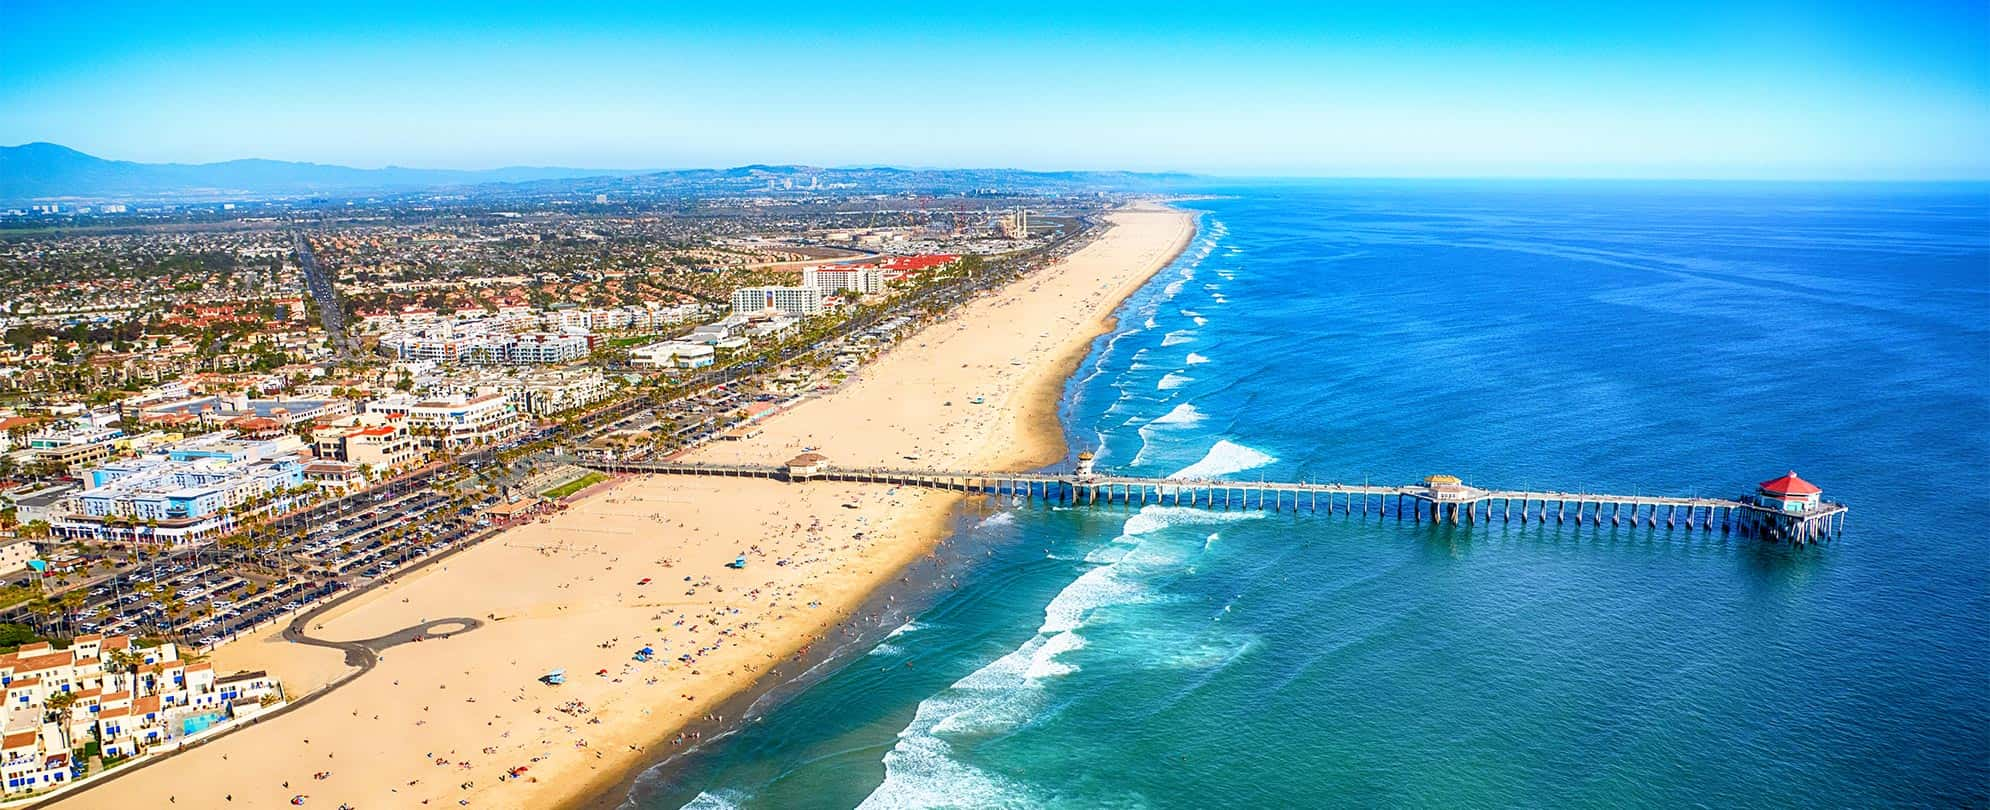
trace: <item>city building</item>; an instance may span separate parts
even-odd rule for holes
[[[716,349],[710,345],[679,340],[654,343],[633,349],[630,356],[631,365],[641,368],[698,368],[712,365],[715,361]]]
[[[88,540],[132,540],[178,546],[210,540],[232,529],[242,513],[285,508],[301,496],[303,442],[294,436],[259,442],[240,441],[225,432],[198,437],[173,445],[166,452],[95,466],[86,472],[87,487],[70,497],[70,510],[49,521],[54,536]]]
[[[16,538],[0,539],[0,574],[9,574],[27,567],[29,562],[36,559],[38,551],[34,542],[30,538]]]
[[[405,418],[409,431],[427,448],[455,448],[468,445],[496,443],[512,437],[525,428],[512,398],[500,392],[473,396],[459,395],[437,400],[419,400],[404,395],[367,402],[366,412]]]
[[[380,338],[381,350],[400,361],[434,361],[446,364],[487,365],[506,364],[543,364],[567,362],[585,357],[594,347],[594,338],[584,331],[516,333],[501,331],[486,331],[486,327],[475,327],[448,324],[429,330],[387,333]]]
[[[795,287],[765,286],[736,289],[732,295],[731,304],[735,314],[753,313],[771,309],[796,317],[810,317],[823,313],[823,295],[821,290],[809,286]]]
[[[512,381],[503,386],[523,411],[531,415],[543,417],[591,405],[610,397],[616,388],[614,381],[598,372],[591,370],[561,371],[549,370]]]
[[[117,440],[124,436],[121,430],[71,421],[54,425],[29,435],[25,442],[29,461],[65,471],[73,475],[90,466],[108,460],[115,454]]]
[[[409,466],[423,455],[420,443],[407,431],[406,418],[370,413],[343,417],[319,424],[312,431],[314,453],[320,459],[366,466],[377,472]]]
[[[253,399],[242,393],[226,395],[214,395],[158,401],[137,407],[135,417],[141,423],[153,425],[173,424],[175,416],[192,416],[209,425],[228,425],[239,420],[254,419],[267,420],[281,430],[292,425],[352,413],[351,402],[341,399],[293,399],[281,398]]]
[[[66,512],[69,498],[81,488],[71,483],[59,483],[43,486],[32,490],[11,492],[7,497],[16,510],[16,521],[23,525],[36,522],[52,524],[56,517]]]
[[[802,286],[815,289],[825,295],[846,291],[861,295],[869,295],[881,292],[884,288],[883,272],[879,268],[872,266],[839,267],[835,266],[808,266],[803,269]]]

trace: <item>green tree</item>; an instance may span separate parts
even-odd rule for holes
[[[75,748],[71,736],[71,729],[73,722],[73,711],[77,701],[77,695],[73,692],[57,692],[44,699],[43,704],[46,714],[45,719],[56,722],[60,730],[63,741],[63,750],[67,751]]]

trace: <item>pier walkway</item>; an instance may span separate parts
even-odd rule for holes
[[[820,457],[804,457],[787,465],[764,465],[565,459],[561,460],[605,472],[859,483],[917,487],[1011,499],[1018,502],[1078,505],[1173,506],[1222,510],[1257,510],[1374,515],[1453,524],[1527,522],[1659,527],[1728,532],[1801,544],[1840,536],[1848,509],[1843,504],[1820,501],[1801,511],[1778,509],[1747,496],[1730,499],[1484,489],[1466,486],[1447,476],[1433,476],[1418,485],[1386,485],[1296,482],[1249,482],[1132,477],[1095,474],[1089,468],[1089,454],[1082,455],[1077,473],[999,473],[922,469],[828,467]]]

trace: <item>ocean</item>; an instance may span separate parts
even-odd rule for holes
[[[1990,559],[1982,505],[1990,471],[1990,186],[1448,182],[1270,183],[1208,190],[1195,243],[1133,297],[1068,385],[1063,410],[1072,450],[1096,449],[1101,469],[1138,474],[1396,483],[1449,472],[1480,486],[1728,496],[1792,469],[1853,509],[1842,539],[1801,548],[1682,529],[1539,525],[1428,526],[1389,517],[995,505],[961,519],[959,584],[750,724],[638,779],[627,805],[640,808],[1156,807],[1869,806],[1990,804]]]

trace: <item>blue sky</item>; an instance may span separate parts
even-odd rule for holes
[[[257,157],[349,164],[478,168],[518,164],[653,168],[775,163],[1112,168],[1274,175],[1841,178],[1990,178],[1990,3],[1525,3],[1007,3],[506,3],[100,4],[6,1],[0,32],[0,143],[52,141],[110,158],[191,162]]]

